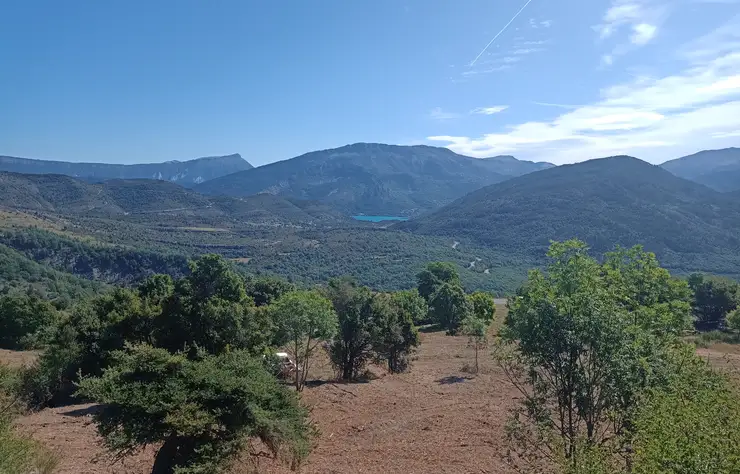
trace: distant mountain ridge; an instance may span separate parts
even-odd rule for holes
[[[347,213],[406,216],[419,214],[440,207],[473,190],[523,174],[551,167],[551,164],[520,161],[512,157],[495,157],[488,159],[478,159],[456,154],[449,149],[426,146],[401,146],[372,143],[358,143],[334,149],[316,151],[293,158],[221,177],[196,186],[195,189],[206,194],[217,195],[243,196],[265,193],[324,202]]]
[[[722,192],[740,190],[740,148],[728,148],[720,150],[708,150],[684,157],[666,162],[660,166],[677,176],[697,182]]]
[[[320,203],[287,199],[270,195],[251,196],[246,198],[210,197],[167,181],[139,179],[129,180],[110,180],[100,183],[91,183],[64,175],[40,174],[25,174],[0,172],[0,207],[23,211],[35,211],[66,215],[123,219],[142,219],[159,223],[168,220],[208,221],[226,225],[231,221],[247,224],[311,225],[321,223],[337,224],[348,221],[347,217]]]
[[[98,163],[82,163],[33,159],[4,156],[0,156],[0,171],[5,171],[30,174],[61,174],[95,182],[113,179],[154,179],[175,182],[184,186],[192,187],[197,184],[235,172],[251,169],[251,165],[238,154],[224,156],[204,157],[186,161],[169,161],[161,163],[133,164],[129,165]]]
[[[548,169],[482,188],[430,214],[393,226],[415,233],[448,237],[462,242],[466,240],[515,254],[537,257],[543,256],[550,240],[580,238],[599,252],[608,251],[618,244],[625,246],[644,244],[647,249],[656,252],[672,269],[685,272],[700,270],[736,275],[740,274],[740,201],[696,183],[675,176],[660,167],[629,157],[612,157]]]

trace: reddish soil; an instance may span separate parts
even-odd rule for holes
[[[505,449],[502,438],[507,411],[517,394],[485,351],[480,354],[481,375],[473,376],[462,371],[463,366],[473,362],[473,350],[467,346],[467,338],[446,336],[442,333],[422,334],[422,345],[409,373],[383,376],[370,382],[354,384],[318,383],[304,391],[303,400],[312,410],[312,416],[321,431],[317,446],[300,471],[304,473],[512,473],[502,459]],[[86,404],[44,410],[19,419],[19,427],[61,456],[58,474],[102,474],[149,473],[155,450],[149,450],[114,464],[104,454],[90,416],[94,407]],[[264,459],[259,467],[261,472],[288,473],[289,469]],[[312,373],[327,381],[331,372],[325,360],[319,362]]]
[[[422,334],[422,345],[418,357],[409,373],[384,377],[365,384],[327,384],[305,391],[304,399],[313,409],[313,415],[322,433],[318,445],[301,471],[307,473],[498,473],[515,472],[504,463],[505,446],[502,439],[508,410],[517,394],[485,351],[481,356],[481,374],[474,377],[461,371],[462,366],[473,361],[473,350],[467,347],[467,338],[445,336],[441,333]],[[267,472],[290,472],[272,468]]]
[[[516,473],[504,460],[506,445],[502,438],[509,408],[516,403],[517,392],[484,350],[480,355],[481,373],[474,377],[462,371],[463,366],[473,362],[473,350],[468,347],[466,338],[445,336],[442,332],[422,334],[422,345],[409,373],[397,375],[382,375],[372,382],[353,384],[317,383],[303,392],[303,400],[312,410],[312,416],[320,430],[317,446],[301,469],[301,473],[425,473]],[[98,474],[149,473],[153,460],[154,448],[113,464],[104,454],[90,417],[93,408],[89,404],[44,410],[20,419],[20,428],[60,455],[61,462],[57,472],[61,474]],[[740,356],[732,345],[729,351],[714,347],[698,352],[721,366],[740,367]],[[331,371],[325,358],[312,368],[312,376],[323,381],[331,380]],[[258,472],[285,474],[291,470],[263,459]]]

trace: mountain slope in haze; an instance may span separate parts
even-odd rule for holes
[[[740,202],[706,187],[677,177],[661,168],[630,157],[614,157],[558,167],[523,176],[478,190],[429,215],[393,227],[423,234],[452,237],[458,240],[469,239],[496,249],[533,257],[543,256],[550,240],[582,239],[598,252],[608,251],[618,244],[625,246],[641,244],[661,257],[666,265],[681,271],[705,270],[728,274],[740,274]]]
[[[533,172],[551,168],[556,166],[548,162],[535,162],[519,160],[512,156],[508,155],[501,155],[482,159],[485,164],[490,166],[492,171],[509,176],[514,177],[519,176]]]
[[[662,167],[677,176],[697,182],[722,192],[740,190],[740,148],[727,148],[729,149],[702,151],[692,155],[662,163]]]
[[[437,208],[471,191],[486,185],[503,181],[512,176],[539,169],[547,164],[520,162],[509,157],[499,157],[488,159],[476,159],[456,154],[448,149],[425,146],[402,146],[361,143],[334,149],[313,152],[297,157],[215,179],[197,186],[197,190],[206,194],[243,196],[265,193],[324,202],[347,213],[406,216]]]
[[[323,204],[286,199],[278,196],[264,195],[241,198],[206,196],[168,181],[136,179],[132,180],[112,180],[101,183],[90,183],[64,175],[41,175],[0,172],[0,206],[10,209],[25,211],[39,211],[63,215],[150,220],[156,224],[168,219],[209,220],[219,223],[226,223],[230,220],[243,224],[265,224],[306,225],[318,223],[340,223],[346,221],[346,217]]]
[[[5,171],[29,174],[61,174],[91,181],[103,181],[111,179],[154,179],[175,182],[184,186],[192,186],[218,177],[252,168],[252,166],[238,154],[232,155],[200,158],[186,161],[172,161],[161,163],[123,165],[119,164],[91,163],[79,163],[30,159],[5,156],[0,156],[0,171]]]

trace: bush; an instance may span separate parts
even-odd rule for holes
[[[57,465],[57,457],[43,448],[40,444],[25,436],[20,435],[13,430],[11,422],[13,418],[18,412],[22,408],[15,393],[18,387],[19,379],[19,372],[0,365],[0,473],[7,473],[11,474],[35,472],[39,474],[51,473]]]
[[[419,335],[413,321],[414,314],[406,311],[403,302],[405,298],[398,299],[395,294],[379,294],[374,296],[372,304],[373,320],[373,340],[372,345],[376,359],[386,361],[390,373],[400,373],[406,371],[410,364],[410,356],[420,343]]]
[[[727,474],[740,472],[740,395],[725,376],[712,371],[705,362],[696,357],[691,350],[686,349],[678,362],[667,387],[649,391],[636,413],[634,424],[635,435],[633,444],[634,456],[633,470],[635,474],[681,473],[704,474]]]
[[[258,438],[275,454],[296,464],[306,457],[311,446],[313,431],[305,409],[301,407],[296,394],[283,387],[266,370],[262,361],[243,351],[232,351],[216,356],[201,353],[194,358],[147,346],[137,346],[125,352],[115,352],[113,365],[100,377],[82,379],[80,393],[104,405],[94,418],[108,448],[115,452],[129,452],[147,444],[162,443],[152,473],[189,474],[219,472],[254,438]]]
[[[610,443],[614,453],[626,451],[630,443],[634,412],[645,390],[664,386],[675,368],[671,364],[674,348],[680,344],[679,336],[690,324],[690,294],[686,282],[674,279],[659,266],[655,256],[636,247],[607,254],[603,263],[588,255],[588,249],[582,241],[552,242],[548,255],[551,259],[546,272],[532,270],[526,283],[510,301],[510,308],[501,334],[502,342],[498,349],[499,358],[506,373],[524,397],[520,405],[515,409],[509,434],[520,460],[536,462],[544,452],[556,453],[576,472],[597,452],[583,452],[581,443],[592,446],[605,446]]]
[[[59,314],[51,303],[31,294],[20,294],[16,293],[0,297],[0,347],[13,350],[35,349],[44,346],[51,339],[55,325],[59,318]]]
[[[367,288],[359,286],[352,279],[331,279],[327,291],[338,318],[338,332],[329,349],[330,360],[339,378],[348,381],[357,380],[361,375],[368,361],[372,358],[373,330],[372,294]]]

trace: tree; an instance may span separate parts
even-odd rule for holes
[[[482,292],[476,292],[468,296],[472,314],[477,318],[482,320],[489,324],[493,322],[496,310],[495,301],[494,297],[490,293]]]
[[[331,300],[338,319],[338,332],[330,346],[329,351],[332,364],[342,380],[352,381],[359,377],[366,364],[373,354],[373,333],[374,317],[372,304],[372,294],[369,289],[360,286],[352,279],[344,278],[330,280],[327,290],[327,294]]]
[[[201,353],[194,357],[147,346],[138,346],[113,354],[114,362],[101,376],[84,378],[79,385],[79,393],[101,404],[101,409],[94,415],[99,431],[109,449],[119,455],[125,455],[145,445],[161,443],[152,471],[153,474],[188,474],[221,472],[249,443],[250,439],[258,437],[274,456],[282,455],[297,463],[306,456],[310,448],[313,431],[305,409],[301,407],[295,394],[282,387],[265,369],[262,361],[243,351],[229,351],[217,356]]]
[[[255,355],[262,354],[274,341],[274,328],[268,312],[257,309],[246,294],[243,281],[221,256],[207,255],[190,263],[191,275],[174,282],[166,275],[153,275],[141,283],[137,290],[118,289],[77,305],[60,325],[39,363],[28,373],[24,384],[28,402],[35,406],[43,405],[51,399],[70,395],[72,383],[77,380],[78,374],[99,376],[109,364],[111,352],[122,349],[128,344],[149,344],[174,352],[186,350],[193,354],[200,350],[214,355],[229,350],[243,350]]]
[[[262,353],[273,338],[272,328],[261,312],[254,311],[253,300],[247,296],[242,278],[234,271],[226,260],[217,255],[206,255],[191,263],[191,274],[183,279],[177,281],[172,295],[163,304],[161,314],[157,322],[157,346],[166,348],[172,352],[182,350],[186,347],[203,349],[212,354],[218,354],[227,349],[246,349],[255,354]]]
[[[478,359],[479,349],[483,348],[487,345],[488,341],[487,335],[490,324],[490,320],[481,317],[473,311],[469,313],[467,317],[462,322],[460,329],[461,334],[468,336],[471,344],[474,348],[475,354],[475,365],[474,367],[475,373],[479,373],[479,361]]]
[[[25,373],[23,385],[24,398],[31,406],[40,407],[51,401],[61,401],[72,394],[79,375],[100,375],[110,362],[111,352],[125,348],[126,343],[134,344],[152,341],[151,326],[142,323],[143,304],[137,292],[120,288],[74,306],[67,317],[58,325],[48,346],[37,363]]]
[[[430,301],[430,312],[433,321],[446,330],[448,334],[455,334],[462,320],[466,318],[471,309],[467,298],[461,286],[444,282],[432,297]]]
[[[373,299],[371,304],[373,316],[373,349],[377,359],[386,361],[390,373],[400,373],[406,371],[410,362],[410,356],[413,351],[420,343],[419,335],[413,320],[413,314],[407,311],[403,304],[406,302],[406,297],[386,294],[376,294]]]
[[[689,285],[694,293],[693,306],[697,330],[713,330],[723,327],[727,314],[737,308],[740,303],[740,284],[727,278],[694,274],[689,277]]]
[[[32,349],[39,348],[48,342],[59,319],[59,314],[51,303],[31,294],[15,294],[0,296],[0,347],[13,350]]]
[[[311,358],[320,342],[332,338],[337,332],[337,316],[330,301],[316,291],[294,291],[284,295],[275,302],[271,307],[272,318],[277,327],[277,339],[281,345],[286,344],[298,367],[295,376],[295,386],[298,391],[302,390],[305,384]]]
[[[285,294],[296,289],[294,285],[280,278],[272,276],[261,276],[257,277],[248,278],[246,282],[246,289],[247,295],[251,297],[254,301],[255,306],[259,307],[271,304]]]
[[[726,376],[713,371],[706,363],[695,355],[691,347],[687,346],[677,354],[667,385],[647,392],[635,415],[633,448],[635,455],[632,472],[636,474],[679,473],[706,474],[727,474],[740,472],[740,394]]]
[[[170,297],[174,291],[174,283],[171,276],[162,274],[157,274],[147,278],[139,284],[138,288],[139,296],[143,299],[154,305],[160,305]]]
[[[728,314],[727,319],[727,324],[729,328],[735,331],[740,331],[740,309],[736,309]]]
[[[426,300],[419,295],[418,290],[414,289],[409,290],[397,291],[391,294],[395,305],[399,307],[405,313],[409,314],[414,324],[418,325],[423,323],[428,316],[428,306]]]
[[[443,284],[460,285],[460,280],[458,272],[454,264],[447,262],[430,262],[424,270],[417,275],[418,291],[420,296],[429,302],[432,297],[439,289]]]
[[[686,283],[675,279],[657,264],[654,256],[637,247],[608,254],[603,265],[588,255],[586,244],[579,241],[553,242],[548,255],[551,261],[545,274],[538,270],[531,270],[527,281],[510,303],[510,309],[501,333],[502,341],[498,355],[507,374],[523,395],[523,403],[515,412],[508,436],[523,449],[518,453],[525,458],[545,453],[555,459],[562,456],[573,470],[580,465],[581,444],[603,447],[616,437],[620,441],[615,449],[619,451],[629,444],[633,418],[640,392],[666,383],[671,352],[690,320],[689,292]]]

